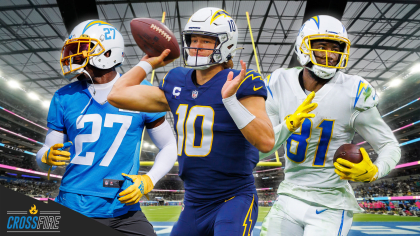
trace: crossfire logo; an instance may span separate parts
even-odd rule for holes
[[[11,216],[8,217],[7,225],[8,233],[17,232],[55,232],[59,233],[61,231],[57,231],[59,228],[59,222],[61,218],[59,211],[38,211],[35,204],[27,211],[8,211],[7,214]]]

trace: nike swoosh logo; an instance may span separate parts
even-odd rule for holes
[[[366,172],[360,175],[356,176],[356,178],[366,174],[367,173],[368,173],[367,169]]]
[[[316,214],[320,214],[325,211],[329,209],[325,209],[320,211],[316,210]]]
[[[256,88],[254,85],[253,90],[256,91],[262,88],[264,86],[261,86],[257,88]]]

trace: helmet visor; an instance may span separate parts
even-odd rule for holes
[[[89,57],[99,55],[105,51],[102,45],[99,40],[90,37],[86,35],[83,35],[78,38],[68,39],[65,43],[63,47],[61,52],[60,63],[62,70],[63,75],[65,76],[70,73],[82,68],[86,66],[89,60]]]
[[[76,54],[81,53],[84,51],[88,51],[90,47],[89,44],[90,43],[82,43],[76,42],[64,46],[63,55],[63,57],[67,57]]]

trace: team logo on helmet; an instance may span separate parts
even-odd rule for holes
[[[228,13],[224,10],[219,10],[215,12],[212,17],[210,23],[211,24],[218,18],[221,16],[228,17],[232,18],[231,17],[229,13]]]
[[[87,24],[83,30],[82,34],[86,32],[86,30],[90,28],[92,26],[97,24],[100,25],[108,25],[113,27],[112,25],[106,22],[98,20],[94,20]]]

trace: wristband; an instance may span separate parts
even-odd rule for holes
[[[237,100],[236,93],[231,96],[222,100],[223,102],[225,107],[229,113],[235,123],[239,129],[243,128],[247,125],[254,119],[257,118],[251,113]]]
[[[144,61],[140,61],[136,66],[138,66],[142,68],[146,73],[146,75],[150,73],[153,69],[153,68],[148,62]]]

